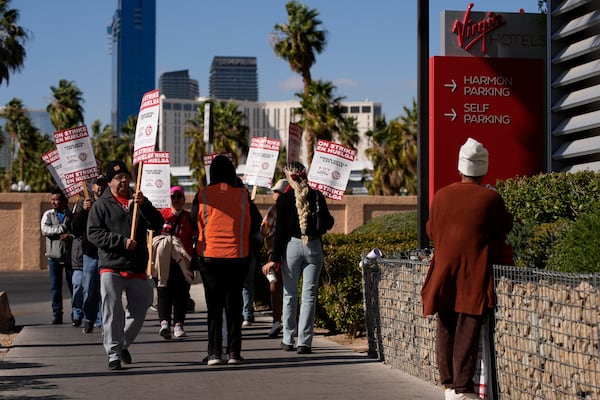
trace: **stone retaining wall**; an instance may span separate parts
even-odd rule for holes
[[[600,357],[598,341],[599,275],[555,273],[523,268],[495,266],[494,271],[498,304],[495,314],[496,324],[494,343],[500,399],[600,399]],[[435,321],[433,317],[423,318],[420,291],[429,263],[400,258],[382,260],[364,266],[363,270],[369,353],[394,367],[435,384],[439,384],[435,356]]]

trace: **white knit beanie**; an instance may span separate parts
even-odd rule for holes
[[[468,138],[466,142],[461,147],[459,152],[458,167],[459,172],[466,176],[473,177],[478,177],[486,175],[488,170],[488,151],[481,143],[474,139]]]

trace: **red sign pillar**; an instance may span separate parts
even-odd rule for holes
[[[534,59],[468,57],[454,57],[442,56],[430,58],[429,149],[429,187],[430,199],[439,188],[460,180],[457,165],[460,146],[470,137],[480,141],[489,151],[489,170],[484,182],[495,185],[496,180],[526,175],[532,175],[543,171],[544,159],[544,60]]]

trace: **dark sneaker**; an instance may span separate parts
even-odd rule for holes
[[[297,347],[297,354],[311,354],[312,352],[310,347],[309,346],[305,346],[301,345]]]
[[[92,322],[84,322],[82,331],[84,334],[91,333],[93,330],[94,326]]]
[[[268,333],[268,338],[277,338],[279,334],[282,330],[282,325],[279,321],[275,321],[272,326]]]
[[[132,362],[132,358],[130,352],[129,353],[128,349],[122,349],[120,353],[121,361],[125,364],[131,364]]]
[[[122,369],[120,360],[112,360],[114,361],[109,361],[108,366],[109,370],[118,370]]]
[[[82,323],[82,319],[74,319],[72,323],[72,326],[75,327],[80,327]]]
[[[286,344],[282,342],[281,345],[282,349],[285,351],[293,351],[294,349],[293,345],[287,344]]]
[[[51,322],[51,325],[58,325],[63,324],[63,321],[62,316],[55,316]]]

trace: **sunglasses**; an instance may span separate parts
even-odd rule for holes
[[[179,193],[175,193],[171,195],[171,199],[179,199],[183,198],[183,195]]]
[[[307,177],[306,173],[302,171],[299,172],[290,174],[290,178],[294,181],[299,182]]]

